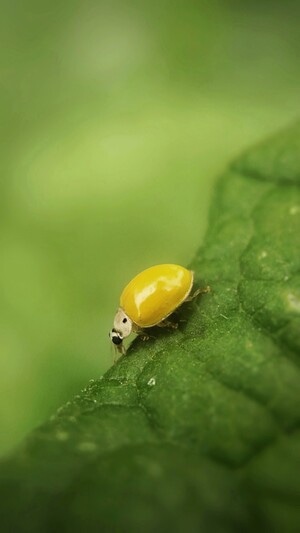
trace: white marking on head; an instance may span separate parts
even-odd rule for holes
[[[132,330],[132,322],[131,320],[125,313],[121,308],[119,308],[115,316],[114,321],[114,326],[113,330],[114,330],[121,335],[119,336],[123,339],[127,337],[131,334]]]
[[[115,346],[118,352],[124,354],[125,352],[125,348],[123,344],[123,339],[129,336],[132,330],[132,323],[131,319],[127,316],[121,308],[119,308],[115,316],[114,321],[114,326],[109,333],[109,336],[112,342]]]

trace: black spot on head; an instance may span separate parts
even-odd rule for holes
[[[127,322],[127,318],[123,318],[122,322],[125,323]]]
[[[117,330],[116,332],[115,328],[112,328],[109,333],[110,334],[108,334],[111,339],[112,339],[114,335],[112,334],[117,334]]]
[[[123,339],[118,336],[112,336],[112,342],[116,345],[120,345],[122,343]]]

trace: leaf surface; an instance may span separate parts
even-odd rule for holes
[[[11,531],[154,531],[195,532],[299,531],[300,525],[300,249],[300,125],[296,126],[255,147],[231,165],[217,184],[206,240],[191,266],[195,272],[197,286],[211,285],[211,293],[181,307],[177,315],[179,327],[175,333],[155,328],[150,342],[135,340],[126,355],[100,379],[93,382],[32,435],[12,457],[2,462],[0,487],[3,529]]]

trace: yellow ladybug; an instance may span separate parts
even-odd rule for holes
[[[210,288],[200,289],[190,296],[193,284],[193,272],[181,266],[173,264],[161,264],[149,268],[143,271],[133,278],[124,289],[120,298],[120,306],[114,318],[114,325],[109,334],[111,340],[120,353],[126,353],[123,344],[123,339],[129,336],[132,332],[141,333],[144,328],[148,328],[158,325],[162,326],[166,325],[166,318],[170,315],[184,302],[192,299],[202,292],[207,292]]]

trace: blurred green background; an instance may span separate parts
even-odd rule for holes
[[[298,117],[300,73],[299,3],[266,1],[98,1],[27,1],[1,1],[0,38],[1,95],[0,104],[1,131],[0,326],[0,453],[4,454],[26,434],[91,379],[99,377],[112,363],[108,335],[122,285],[142,269],[158,262],[177,262],[187,265],[204,235],[212,188],[216,177],[228,162],[245,147]]]

